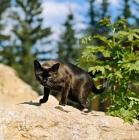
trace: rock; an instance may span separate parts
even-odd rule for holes
[[[16,72],[11,68],[0,63],[0,140],[72,140],[76,139],[85,140],[139,140],[139,121],[135,120],[134,126],[127,123],[123,123],[123,120],[117,117],[105,116],[104,112],[82,112],[70,106],[59,106],[57,100],[51,94],[47,103],[40,105],[38,100],[43,97],[38,97],[38,94],[28,85],[16,76]]]
[[[57,104],[58,106],[59,102],[53,95],[49,95],[48,102],[53,104]],[[43,96],[39,96],[36,100],[33,101],[35,102],[39,102],[39,100],[43,98]]]
[[[42,96],[40,97],[38,96],[37,92],[36,92],[27,84],[23,81],[16,75],[16,71],[12,68],[8,66],[6,66],[2,64],[0,64],[0,102],[11,102],[15,103],[24,102],[35,101],[39,101],[39,99],[43,97]],[[56,104],[58,104],[58,101],[54,96],[50,95],[48,101],[48,102]]]
[[[139,140],[139,121],[135,120],[134,125],[130,125],[129,123],[123,123],[123,120],[117,117],[106,116],[101,112],[95,112],[95,111],[87,113],[88,112],[82,112],[72,107],[68,106],[61,106],[52,104],[48,102],[40,106],[40,104],[35,102],[24,102],[20,104],[2,103],[1,101],[0,106],[0,140],[73,140],[77,139],[82,140]]]
[[[23,81],[18,77],[17,76],[15,71],[11,67],[3,65],[4,64],[0,64],[0,101],[11,102],[20,102],[33,100],[37,98],[38,96],[38,94],[34,91],[32,90],[31,86],[30,86]]]

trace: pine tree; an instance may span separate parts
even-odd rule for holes
[[[96,29],[97,24],[99,20],[105,17],[108,17],[109,16],[108,12],[108,8],[109,4],[108,0],[102,0],[102,2],[98,8],[95,4],[96,0],[88,0],[89,6],[88,14],[89,18],[90,19],[89,24],[92,28],[92,29]]]
[[[130,19],[134,20],[133,19],[133,16],[131,10],[131,5],[132,1],[130,0],[123,0],[120,5],[121,5],[121,8],[119,10],[121,11],[121,15],[120,16],[119,15],[117,19],[125,18],[127,21]],[[128,26],[132,26],[129,21],[128,24]]]
[[[12,30],[16,37],[16,38],[14,41],[13,46],[15,50],[14,53],[16,57],[14,63],[10,64],[18,71],[18,75],[26,82],[36,88],[36,82],[34,74],[33,66],[33,62],[36,57],[37,54],[41,54],[38,51],[34,52],[36,50],[35,46],[38,41],[39,41],[43,44],[45,44],[44,39],[46,42],[46,37],[47,37],[51,34],[51,30],[50,28],[46,28],[42,29],[42,23],[43,19],[41,16],[42,9],[40,0],[16,0],[16,7],[21,10],[19,11],[14,11],[11,17],[16,21],[16,23],[13,28],[13,30]]]
[[[96,8],[95,3],[96,0],[87,0],[89,4],[89,8],[88,13],[89,20],[87,32],[89,35],[94,35],[97,31],[98,33],[97,25],[98,19],[99,21],[98,17],[98,13]]]
[[[4,31],[6,27],[6,22],[4,20],[4,15],[3,15],[6,11],[9,7],[10,9],[10,0],[0,0],[0,62],[2,62],[3,56],[3,52],[2,52],[5,48],[3,47],[8,47],[8,44],[7,46],[6,41],[8,41],[10,37],[9,35],[6,35],[5,36]]]
[[[123,0],[123,3],[121,3],[122,7],[120,10],[121,10],[122,14],[121,13],[121,18],[122,18],[129,19],[127,18],[132,17],[132,14],[130,8],[130,3],[129,5],[130,1],[131,0]]]
[[[103,17],[108,17],[109,16],[108,12],[108,8],[109,4],[108,0],[102,0],[102,2],[100,6],[101,6],[100,10],[101,9],[100,13],[101,11],[100,15],[100,19],[105,18]]]
[[[95,4],[94,6],[95,0],[91,0],[87,1],[89,2],[89,7],[90,5],[88,13],[90,21],[89,20],[89,24],[94,30],[96,28],[97,24],[97,19],[96,18],[97,14],[95,10]]]
[[[75,36],[76,33],[74,29],[73,30],[74,22],[73,24],[74,20],[74,17],[72,13],[70,13],[69,15],[68,13],[67,19],[64,24],[63,23],[65,29],[63,29],[65,30],[61,33],[60,38],[58,42],[58,52],[57,50],[58,58],[61,60],[66,61],[74,63],[78,57],[79,54],[77,50],[79,49],[75,46],[77,46],[77,40]]]
[[[139,23],[139,19],[138,15],[133,15],[133,17],[135,20],[135,25],[134,26],[138,27]],[[133,3],[135,7],[137,13],[139,10],[139,0],[138,2],[135,0],[133,0]]]
[[[102,1],[99,7],[98,8],[95,4],[96,0],[88,0],[89,4],[89,6],[88,15],[90,20],[89,23],[88,34],[92,35],[93,37],[97,32],[97,36],[99,34],[103,35],[101,34],[106,34],[107,29],[106,27],[102,27],[101,29],[96,27],[98,26],[97,25],[98,21],[105,17],[108,17],[109,16],[108,12],[109,14],[108,9],[109,4],[108,0],[102,0]],[[93,44],[97,44],[98,45],[99,43],[99,46],[101,42],[99,41],[95,41],[97,42],[93,42]]]
[[[6,40],[9,39],[9,36],[4,35],[2,32],[3,31],[5,27],[5,23],[3,21],[3,16],[4,12],[8,9],[6,8],[10,8],[10,0],[0,0],[0,40],[1,38],[0,42],[0,46],[2,46],[2,40]]]

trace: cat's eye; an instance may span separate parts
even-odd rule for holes
[[[48,78],[53,78],[53,75],[49,75]]]
[[[42,73],[37,75],[39,76],[38,77],[41,79],[42,79]]]
[[[42,77],[42,74],[39,74],[37,75]]]
[[[50,78],[52,78],[52,76],[47,77]]]
[[[49,75],[48,77],[48,81],[51,82],[53,82],[54,78],[53,75]]]

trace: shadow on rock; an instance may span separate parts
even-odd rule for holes
[[[25,104],[37,106],[41,106],[42,105],[38,102],[25,102],[21,103],[18,104]]]

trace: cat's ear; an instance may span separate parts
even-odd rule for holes
[[[54,64],[51,68],[52,71],[57,72],[59,68],[60,64],[59,63],[55,63],[57,64]]]
[[[38,69],[42,68],[41,64],[36,60],[34,60],[34,70],[38,70]]]

